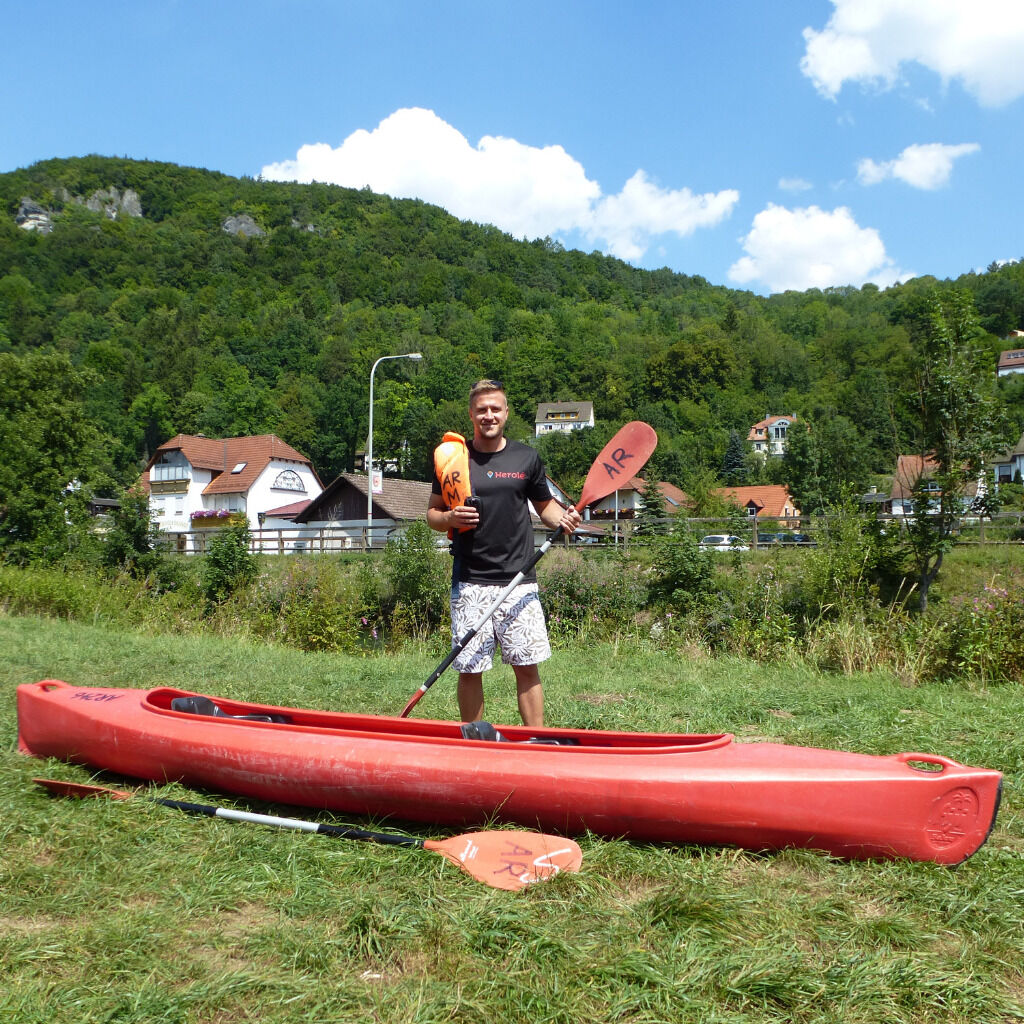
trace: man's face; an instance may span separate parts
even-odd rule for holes
[[[487,391],[475,395],[470,407],[470,414],[474,426],[475,436],[481,439],[493,440],[502,437],[508,414],[507,400],[501,391]]]

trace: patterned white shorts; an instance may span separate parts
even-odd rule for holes
[[[500,645],[503,662],[510,665],[533,665],[550,658],[551,651],[536,582],[518,585],[453,662],[456,671],[474,673],[486,671],[492,668],[495,648]],[[459,582],[452,587],[450,599],[453,645],[475,626],[501,593],[503,585],[487,585]]]

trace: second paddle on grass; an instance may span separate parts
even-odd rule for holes
[[[581,512],[590,505],[612,494],[637,473],[649,459],[657,444],[657,435],[653,428],[641,421],[632,421],[621,428],[602,450],[588,472],[581,496],[574,508]],[[399,716],[406,718],[424,694],[452,663],[497,611],[506,599],[564,532],[560,525],[536,552],[530,562],[504,587],[481,617],[456,643],[448,655],[414,694]]]
[[[336,838],[370,841],[376,843],[423,849],[437,853],[479,881],[495,888],[514,891],[554,877],[563,871],[578,872],[582,862],[582,851],[573,840],[543,833],[497,830],[465,833],[442,840],[424,840],[413,837],[251,812],[230,808],[157,797],[145,797],[147,801],[192,814],[311,832]],[[95,785],[36,778],[34,782],[55,795],[79,798],[100,797],[122,800],[134,797],[133,792]]]

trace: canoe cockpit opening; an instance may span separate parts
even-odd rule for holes
[[[274,714],[254,714],[232,715],[225,711],[210,698],[198,695],[192,695],[173,698],[170,703],[171,710],[200,716],[220,718],[228,718],[236,720],[286,724],[291,720],[286,716]]]
[[[511,740],[498,731],[492,723],[481,720],[465,723],[460,726],[461,735],[465,739],[478,740],[503,743],[514,742],[563,746],[580,746],[579,740],[573,737],[533,737],[523,740]]]

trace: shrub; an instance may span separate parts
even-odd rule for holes
[[[238,598],[244,617],[251,622],[254,632],[261,637],[305,650],[322,650],[354,652],[363,648],[370,631],[362,628],[363,616],[358,581],[338,560],[329,557],[315,556],[288,560],[283,572],[276,576],[263,575],[257,587],[251,588]]]
[[[632,626],[646,601],[647,589],[638,564],[623,554],[604,558],[585,556],[577,551],[557,551],[549,554],[548,561],[538,564],[538,580],[551,640],[590,638],[613,635]]]
[[[436,631],[448,613],[450,582],[450,562],[436,545],[438,534],[422,522],[414,522],[400,536],[388,541],[379,561],[364,564],[362,583],[363,604],[369,627],[386,630],[393,636],[425,637]]]
[[[686,527],[674,528],[671,534],[654,542],[652,567],[650,572],[649,591],[651,598],[662,607],[682,612],[690,611],[707,604],[708,600],[715,591],[715,566],[713,554],[699,547],[696,537]]]
[[[1007,680],[1018,682],[1024,680],[1024,590],[1016,580],[1008,586],[1000,586],[993,581],[985,585],[978,595],[956,597],[951,603],[953,614],[947,625],[945,636],[944,664],[945,674],[955,677],[974,678],[984,682]]]
[[[203,590],[209,602],[221,602],[236,590],[249,584],[255,580],[259,572],[258,559],[250,552],[250,534],[247,524],[237,524],[222,528],[211,541],[202,569]]]

